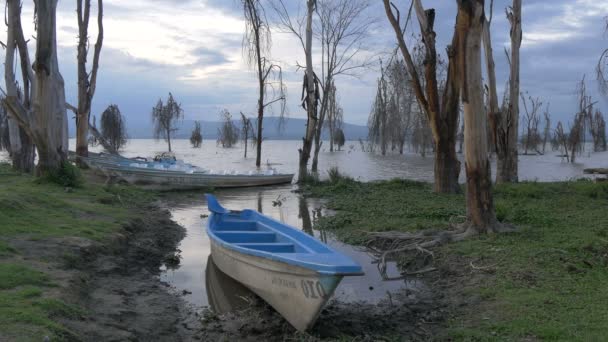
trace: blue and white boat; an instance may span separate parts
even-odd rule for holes
[[[363,275],[361,266],[346,256],[338,252],[302,231],[265,216],[254,210],[231,211],[222,207],[213,195],[206,194],[210,214],[206,231],[210,237],[212,258],[220,270],[247,287],[268,303],[299,331],[305,331],[313,325],[322,309],[344,276],[356,276]]]

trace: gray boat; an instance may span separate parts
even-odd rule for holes
[[[230,172],[214,173],[189,164],[181,163],[172,163],[148,161],[141,158],[137,159],[131,159],[119,156],[102,155],[98,154],[87,157],[78,157],[91,168],[110,178],[117,178],[146,189],[157,190],[189,190],[207,188],[253,187],[291,183],[293,178],[294,174],[279,173],[274,170],[254,171],[247,173]]]

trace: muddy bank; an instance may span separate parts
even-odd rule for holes
[[[120,231],[102,243],[82,238],[67,237],[34,240],[14,239],[10,242],[24,260],[50,275],[57,286],[52,295],[79,309],[68,315],[59,315],[54,319],[68,329],[61,334],[65,340],[84,341],[123,341],[128,340],[153,341],[190,341],[192,328],[196,328],[196,320],[187,320],[193,315],[179,296],[171,292],[167,285],[160,282],[158,275],[161,263],[174,261],[177,243],[184,237],[184,229],[170,220],[170,213],[156,205],[151,205],[141,209],[140,219],[133,220]]]
[[[217,314],[210,310],[204,311],[202,315],[203,329],[196,334],[196,338],[205,341],[282,341],[295,339],[314,341],[318,340],[355,339],[359,341],[408,340],[427,340],[436,333],[437,323],[444,315],[443,305],[434,299],[434,294],[427,292],[416,293],[405,290],[394,296],[377,304],[360,303],[344,303],[333,300],[323,309],[315,326],[306,333],[299,333],[277,313],[262,300],[253,296],[246,299],[251,303],[245,308],[231,313]]]

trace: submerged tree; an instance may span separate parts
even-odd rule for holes
[[[111,104],[113,105],[108,106],[101,116],[101,136],[111,148],[110,152],[119,151],[122,147],[126,145],[127,141],[126,126],[122,115],[117,105]]]
[[[522,143],[524,147],[524,154],[528,154],[529,150],[537,151],[537,147],[541,140],[538,128],[540,121],[540,115],[539,111],[543,104],[539,97],[534,98],[530,95],[526,98],[522,92],[521,97],[525,113],[522,118],[524,122],[526,131],[525,136],[522,137]]]
[[[318,157],[322,144],[321,135],[333,96],[334,96],[336,78],[341,75],[354,76],[359,69],[370,66],[371,58],[361,58],[365,51],[364,47],[374,21],[373,16],[366,14],[370,4],[367,0],[318,0],[318,6],[316,10],[319,18],[316,32],[319,37],[321,45],[321,76],[319,83],[323,94],[318,115],[318,122],[315,131],[314,153],[311,168],[312,172],[317,172],[318,166]],[[330,145],[332,140],[330,131]]]
[[[432,131],[435,144],[434,188],[435,192],[450,193],[460,192],[458,178],[460,171],[460,163],[456,156],[455,144],[459,110],[460,88],[460,82],[456,64],[460,59],[458,46],[460,41],[456,31],[453,37],[452,43],[447,49],[448,60],[447,77],[443,90],[443,96],[439,96],[439,86],[437,78],[437,54],[435,44],[436,35],[434,30],[435,14],[434,9],[424,10],[420,0],[414,0],[413,4],[418,20],[425,50],[424,59],[424,73],[425,85],[424,89],[414,62],[404,38],[400,20],[400,14],[396,7],[387,0],[383,0],[385,11],[388,19],[392,26],[411,81],[414,92],[420,106],[427,117]]]
[[[194,122],[195,126],[190,137],[190,141],[193,147],[196,148],[200,148],[202,143],[203,138],[202,136],[201,129],[201,125],[200,121],[196,121]]]
[[[238,142],[239,138],[239,131],[232,119],[232,114],[227,110],[225,109],[220,112],[220,116],[222,124],[220,128],[218,128],[218,137],[217,142],[225,148],[230,148]]]
[[[269,26],[267,22],[264,8],[259,0],[242,0],[246,25],[246,31],[243,40],[243,46],[249,65],[253,68],[257,75],[259,95],[258,96],[258,104],[256,156],[256,166],[260,168],[261,162],[262,145],[263,135],[263,120],[266,107],[270,106],[276,102],[280,102],[280,116],[283,117],[286,107],[285,87],[282,79],[282,71],[280,66],[270,61],[268,56],[271,42],[271,34]]]
[[[241,131],[241,135],[243,140],[244,148],[244,158],[247,158],[248,142],[249,137],[253,137],[254,141],[255,139],[255,133],[254,128],[251,122],[251,119],[247,118],[241,111],[241,124],[242,126]]]
[[[97,39],[94,47],[93,60],[91,70],[87,71],[86,65],[89,46],[89,37],[88,30],[91,6],[91,0],[84,0],[84,7],[83,0],[77,0],[77,11],[79,35],[78,40],[77,68],[78,72],[78,105],[76,113],[76,153],[80,156],[88,157],[89,126],[92,101],[95,92],[99,61],[103,40],[103,0],[98,0],[97,11]]]
[[[521,15],[521,0],[513,0],[512,6],[506,9],[507,18],[510,24],[510,33],[511,51],[507,55],[510,67],[510,76],[503,100],[503,106],[499,109],[497,94],[495,70],[490,31],[490,26],[492,18],[493,1],[490,5],[490,19],[484,20],[483,39],[488,79],[489,101],[489,123],[492,131],[491,135],[496,150],[497,162],[496,183],[518,182],[518,139],[520,80],[520,50],[522,38]]]
[[[375,99],[372,105],[372,110],[368,122],[368,127],[369,131],[368,136],[368,140],[373,144],[380,146],[381,154],[385,155],[387,151],[390,135],[390,127],[388,124],[388,120],[389,112],[387,94],[387,83],[383,72],[381,77],[378,79],[377,84],[378,84]]]
[[[333,84],[326,96],[329,96],[327,107],[327,126],[329,131],[330,145],[330,152],[333,152],[334,149],[335,135],[338,129],[341,129],[343,122],[343,110],[339,103],[337,93],[337,88]]]
[[[595,152],[607,151],[606,128],[606,123],[602,113],[598,108],[595,113],[591,120],[590,129],[593,140],[594,148]]]
[[[345,136],[343,131],[342,128],[337,128],[335,131],[335,132],[332,139],[333,143],[338,146],[338,150],[339,152],[344,145],[345,143]]]
[[[173,97],[172,93],[169,93],[169,95],[165,105],[161,99],[159,99],[156,106],[152,110],[151,114],[154,125],[154,136],[157,140],[162,137],[167,143],[169,152],[172,152],[171,143],[171,134],[179,129],[176,126],[179,120],[183,119],[183,111],[181,104],[177,103]]]
[[[40,176],[57,170],[64,165],[67,159],[68,143],[67,120],[64,81],[59,71],[57,55],[56,30],[56,16],[57,0],[39,0],[35,2],[36,50],[34,64],[30,61],[27,44],[21,25],[21,3],[17,0],[7,0],[6,19],[8,26],[8,34],[5,65],[5,75],[7,91],[4,103],[7,108],[10,119],[15,120],[33,142],[38,152],[38,164],[37,171]],[[19,91],[14,72],[15,53],[18,49],[21,62],[21,69],[23,77],[23,88]]]
[[[549,103],[548,103],[545,110],[543,114],[545,124],[544,127],[542,143],[542,153],[544,154],[545,152],[547,143],[549,140],[551,125],[551,119],[549,109]]]

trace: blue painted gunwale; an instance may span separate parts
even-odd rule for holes
[[[336,251],[309,235],[296,228],[287,225],[249,209],[238,211],[231,211],[222,207],[214,196],[206,194],[210,214],[207,225],[207,233],[214,242],[228,249],[247,255],[251,255],[313,270],[322,275],[339,275],[346,276],[363,275],[362,267],[350,258]]]

